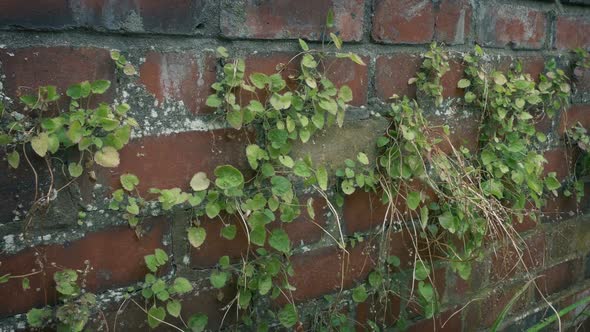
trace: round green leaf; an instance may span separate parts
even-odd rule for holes
[[[204,242],[206,237],[206,230],[202,227],[189,227],[187,230],[189,242],[190,242],[192,246],[197,248],[201,246]]]
[[[201,191],[206,190],[209,186],[211,181],[207,178],[207,174],[204,172],[197,172],[192,178],[190,182],[190,184],[191,188],[195,191]]]
[[[215,169],[214,173],[217,178],[215,182],[218,187],[222,189],[228,189],[235,188],[241,186],[244,182],[244,178],[241,172],[232,166],[228,165],[223,165],[225,166],[220,166]]]

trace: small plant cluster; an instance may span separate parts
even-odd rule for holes
[[[534,220],[536,211],[544,205],[544,194],[556,194],[561,185],[554,172],[543,176],[544,158],[540,147],[547,139],[544,134],[536,130],[535,123],[546,117],[552,117],[568,104],[570,89],[565,73],[550,60],[538,84],[528,75],[523,73],[520,64],[507,73],[487,69],[481,60],[484,54],[477,45],[475,51],[464,57],[466,78],[459,80],[458,87],[466,90],[463,102],[465,108],[479,111],[481,115],[478,146],[471,152],[466,146],[454,146],[448,126],[432,126],[425,117],[419,103],[406,97],[392,104],[388,114],[391,124],[385,135],[376,141],[379,152],[374,170],[362,170],[369,177],[361,175],[355,182],[354,162],[348,161],[346,169],[335,173],[341,178],[340,189],[343,194],[350,194],[357,188],[381,193],[383,202],[388,208],[384,224],[397,231],[400,227],[410,236],[416,258],[413,268],[413,278],[417,285],[418,305],[423,316],[431,317],[438,311],[438,301],[431,274],[434,262],[431,257],[422,257],[423,247],[446,258],[462,279],[469,279],[472,261],[483,259],[484,240],[487,236],[509,240],[521,252],[511,221],[520,222],[526,216]],[[411,80],[426,97],[434,99],[436,105],[441,105],[442,93],[440,78],[449,68],[448,55],[433,43],[416,78]],[[380,257],[377,270],[371,274],[366,287],[356,288],[355,292],[363,293],[366,288],[376,294],[380,302],[387,303],[396,287],[381,287],[389,270],[388,257]],[[403,309],[397,327],[406,325]],[[364,157],[359,155],[358,162],[365,163]]]

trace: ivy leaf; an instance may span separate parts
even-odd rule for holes
[[[287,197],[292,191],[291,186],[291,182],[286,178],[282,176],[273,176],[271,179],[272,190],[273,194],[274,194],[280,197]]]
[[[302,50],[305,51],[309,51],[309,47],[305,41],[301,39],[299,39],[299,43]]]
[[[48,140],[49,138],[47,133],[42,133],[37,136],[32,138],[31,141],[31,145],[33,149],[39,156],[43,157],[46,155],[48,148]]]
[[[118,166],[120,162],[119,155],[118,151],[115,148],[107,146],[96,152],[94,156],[94,159],[96,163],[104,167],[112,168]]]
[[[27,321],[31,327],[33,327],[40,328],[44,326],[46,322],[51,316],[52,311],[48,308],[36,309],[38,308],[34,308],[30,310],[26,313]]]
[[[294,305],[292,304],[288,304],[280,310],[278,314],[278,318],[280,323],[286,328],[290,328],[296,324],[298,320],[298,317],[296,309]]]
[[[205,172],[197,172],[192,178],[190,182],[190,184],[191,188],[195,191],[202,191],[208,189],[210,182]]]
[[[201,313],[193,315],[189,318],[189,319],[187,324],[191,331],[192,332],[200,332],[204,331],[207,325],[208,321],[208,317],[205,315]]]
[[[317,179],[320,187],[324,191],[328,189],[328,175],[325,166],[321,166],[317,169],[316,174]]]
[[[505,76],[500,72],[497,72],[497,71],[492,74],[492,77],[495,83],[502,86],[503,85],[507,83],[507,80]]]
[[[361,152],[359,152],[357,156],[357,160],[362,164],[365,165],[369,165],[369,161],[368,157],[365,153]]]
[[[192,246],[196,248],[200,247],[204,242],[206,237],[206,230],[202,227],[189,227],[187,230],[188,235],[188,239]]]
[[[277,229],[273,230],[270,236],[268,241],[271,247],[283,253],[287,254],[290,252],[290,248],[291,244],[287,233],[282,229]]]
[[[238,305],[241,309],[245,309],[248,307],[251,300],[252,294],[250,291],[242,289],[240,289],[238,297]]]
[[[239,129],[242,127],[243,121],[243,112],[239,110],[232,110],[227,113],[226,118],[229,124],[235,129]]]
[[[337,49],[341,49],[342,47],[342,40],[335,34],[331,32],[330,35],[330,37]]]
[[[460,79],[457,85],[458,88],[466,88],[470,86],[471,84],[470,80],[466,79]]]
[[[278,158],[280,162],[283,165],[288,168],[293,168],[294,164],[294,162],[292,158],[290,156],[286,155],[282,155]]]
[[[229,240],[233,240],[235,238],[237,231],[237,227],[234,225],[230,225],[226,226],[221,229],[221,236]]]
[[[217,217],[221,209],[219,203],[216,201],[212,201],[208,203],[207,204],[205,208],[207,216],[211,219]]]
[[[19,165],[20,161],[20,156],[19,154],[16,150],[7,155],[7,159],[9,164],[12,168],[17,169]]]
[[[139,179],[136,175],[129,173],[125,173],[127,174],[123,174],[120,178],[120,181],[124,189],[130,192],[134,190],[134,189],[139,183]]]
[[[152,306],[148,312],[148,325],[152,328],[154,328],[161,324],[161,321],[163,321],[166,315],[166,310],[165,312],[164,308],[160,307]]]
[[[167,301],[166,308],[167,310],[170,315],[177,318],[180,314],[182,306],[180,302],[180,301],[177,300]]]
[[[218,289],[224,287],[227,281],[228,277],[228,276],[227,272],[219,271],[213,271],[210,276],[210,281],[213,287],[218,288]]]
[[[179,277],[174,280],[173,287],[177,294],[185,294],[191,292],[193,289],[193,287],[189,281],[189,280],[183,277]]]
[[[452,233],[456,232],[455,231],[455,218],[451,212],[447,211],[446,210],[443,214],[438,217],[438,220],[440,224],[443,228],[448,230]]]
[[[222,189],[228,189],[235,188],[241,186],[244,182],[244,178],[241,172],[232,166],[228,165],[219,166],[215,169],[214,173],[217,178],[215,182],[218,187]]]
[[[265,295],[269,292],[272,287],[272,279],[271,277],[267,275],[259,281],[258,286],[258,290],[260,294],[261,295]]]
[[[412,210],[417,210],[415,209],[419,206],[421,199],[421,193],[419,192],[410,192],[407,197],[407,203],[408,207]]]
[[[376,288],[380,286],[382,282],[383,279],[381,275],[378,271],[374,271],[369,274],[369,285],[370,283],[371,287]]]
[[[218,46],[216,50],[217,55],[223,58],[227,58],[229,55],[229,54],[226,48],[222,46]]]
[[[549,173],[545,180],[545,184],[548,190],[552,191],[555,190],[559,189],[561,187],[561,183],[557,180],[555,172],[550,172],[552,173]]]
[[[265,88],[266,84],[270,83],[270,79],[269,78],[266,74],[260,73],[254,73],[250,75],[250,80],[253,85],[257,88],[259,89],[263,89]]]
[[[222,105],[222,100],[216,95],[210,95],[206,100],[206,105],[210,107],[216,108]]]
[[[432,302],[434,299],[434,290],[431,284],[421,281],[418,288],[420,295],[428,302]]]
[[[415,278],[420,281],[423,280],[427,279],[429,274],[430,274],[430,268],[423,263],[422,262],[418,262],[416,265],[414,273]]]
[[[96,94],[103,94],[110,87],[111,83],[110,81],[106,80],[99,80],[92,82],[91,87],[92,92]]]
[[[326,20],[326,26],[327,28],[331,28],[334,27],[334,13],[332,8],[330,8],[327,13]]]
[[[357,302],[355,303],[360,303],[366,301],[367,298],[369,298],[365,288],[366,287],[362,284],[353,289],[352,294],[353,301]]]
[[[75,178],[75,177],[79,177],[83,172],[83,168],[80,164],[76,163],[70,163],[68,166],[68,171],[71,176]]]

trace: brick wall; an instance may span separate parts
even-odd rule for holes
[[[416,97],[415,87],[406,84],[419,68],[420,55],[431,41],[443,42],[452,53],[451,70],[443,79],[445,98],[452,99],[463,94],[455,85],[462,76],[460,53],[470,51],[476,42],[484,48],[494,65],[506,69],[513,60],[522,60],[525,72],[538,76],[546,59],[555,57],[574,82],[573,104],[554,121],[541,124],[551,141],[546,148],[547,171],[555,171],[563,179],[570,173],[572,152],[563,143],[563,129],[578,121],[590,128],[590,70],[572,67],[570,48],[590,48],[590,0],[562,0],[559,6],[552,1],[498,0],[139,0],[131,1],[69,0],[29,1],[1,0],[0,5],[0,97],[11,111],[18,108],[18,95],[37,86],[52,84],[62,89],[81,80],[107,79],[113,82],[111,92],[101,97],[105,102],[128,102],[141,127],[121,153],[121,165],[113,170],[97,169],[98,183],[82,178],[62,193],[49,210],[38,216],[37,226],[23,232],[22,217],[34,194],[34,180],[25,170],[12,170],[3,162],[0,178],[0,274],[28,274],[37,260],[73,268],[83,268],[87,260],[92,267],[87,283],[88,289],[98,294],[101,307],[111,329],[125,289],[144,278],[143,256],[160,247],[174,258],[168,273],[192,279],[197,290],[184,299],[184,310],[208,313],[210,329],[217,329],[223,317],[221,310],[232,296],[231,289],[212,291],[207,280],[210,269],[224,254],[238,260],[248,243],[242,231],[232,242],[214,235],[219,232],[219,220],[206,220],[209,237],[202,249],[190,249],[184,232],[189,218],[182,210],[171,213],[152,210],[139,237],[118,215],[106,208],[108,194],[118,186],[119,175],[130,172],[140,176],[142,194],[152,187],[186,189],[193,174],[200,170],[211,174],[215,166],[228,163],[246,169],[244,148],[257,133],[220,127],[205,102],[219,69],[214,54],[217,46],[225,46],[232,55],[245,57],[248,72],[272,72],[278,62],[286,62],[298,50],[297,37],[315,43],[322,40],[326,13],[333,8],[336,31],[344,41],[344,48],[360,54],[368,66],[342,65],[335,59],[327,73],[337,85],[348,84],[353,90],[354,99],[343,129],[331,129],[316,138],[311,146],[299,146],[294,154],[313,153],[313,158],[334,166],[370,146],[388,124],[374,114],[387,107],[388,98],[394,94]],[[529,250],[526,265],[532,275],[539,276],[539,290],[529,289],[514,306],[504,326],[509,331],[523,330],[551,313],[539,292],[561,309],[590,293],[590,234],[589,197],[576,204],[575,198],[559,197],[548,203],[540,223],[528,221],[517,226]],[[410,331],[486,331],[527,277],[506,252],[491,245],[483,262],[475,264],[470,281],[460,280],[444,262],[435,271],[437,290],[442,296],[442,313],[433,320],[411,320]],[[365,279],[375,263],[373,242],[365,241],[344,255],[318,227],[302,216],[287,228],[293,242],[302,246],[291,260],[296,273],[291,282],[297,289],[292,296],[302,308],[317,306],[315,299],[336,292],[342,281],[347,290]],[[0,284],[0,331],[23,330],[27,309],[56,301],[49,268],[47,275],[35,275],[27,292],[16,282]],[[347,198],[339,213],[346,235],[369,234],[383,221],[384,209],[371,194],[357,193]],[[474,142],[478,118],[452,112],[441,115],[431,111],[428,117],[451,126],[455,142]],[[371,303],[347,304],[344,310],[363,332],[367,321],[380,312]],[[117,321],[117,330],[142,331],[146,329],[145,314],[131,306]],[[391,253],[400,256],[404,267],[413,260],[407,237],[400,231],[389,238]],[[118,49],[138,68],[139,76],[128,77],[117,71],[109,56],[110,49]],[[334,229],[336,220],[320,197],[316,197],[316,224]],[[399,309],[399,298],[393,298],[388,320],[395,322]],[[89,216],[79,224],[77,214],[83,209]],[[102,319],[97,318],[93,326],[100,327]]]

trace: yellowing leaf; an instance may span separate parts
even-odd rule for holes
[[[210,183],[210,181],[207,177],[206,173],[202,172],[197,172],[192,178],[190,182],[190,184],[191,188],[195,191],[201,191],[205,190],[209,187]]]
[[[47,154],[49,138],[47,133],[42,133],[37,136],[31,139],[31,144],[33,149],[39,156],[43,157]]]
[[[118,151],[112,147],[105,147],[99,151],[95,152],[94,158],[95,162],[101,166],[110,168],[118,166],[120,162],[119,155]]]

